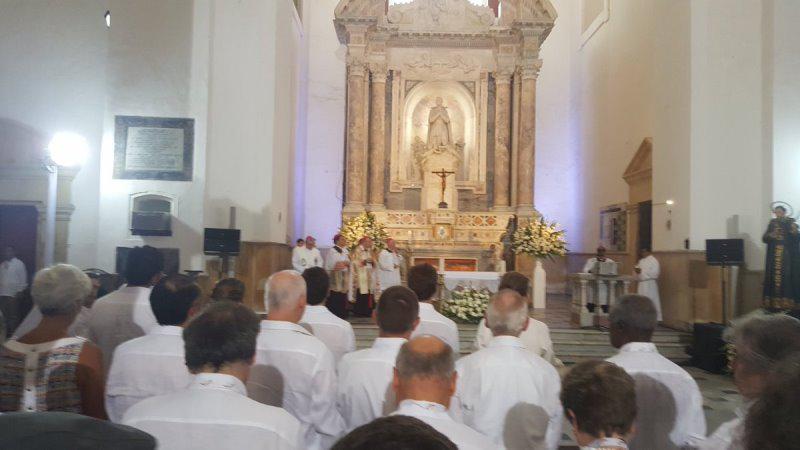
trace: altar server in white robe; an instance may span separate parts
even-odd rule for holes
[[[434,307],[433,303],[438,287],[438,277],[436,269],[428,264],[419,264],[408,270],[408,287],[417,294],[420,304],[419,314],[420,318],[420,323],[411,337],[426,335],[436,336],[450,346],[456,355],[460,355],[459,331],[455,322],[437,311]]]
[[[419,307],[416,295],[410,289],[400,286],[395,286],[384,291],[373,315],[379,329],[379,336],[370,348],[361,350],[344,355],[338,367],[339,380],[337,402],[337,406],[345,421],[348,431],[388,414],[396,409],[396,402],[391,390],[391,386],[396,358],[400,348],[407,340],[419,322]]]
[[[323,267],[323,259],[319,250],[315,244],[315,239],[311,236],[307,236],[305,240],[305,245],[301,247],[299,245],[293,250],[292,261],[293,268],[298,272],[301,273],[306,269],[312,267]]]
[[[620,352],[607,360],[625,370],[635,380],[638,409],[636,433],[630,444],[633,449],[660,449],[693,447],[705,438],[706,432],[705,414],[703,408],[703,398],[697,383],[688,372],[659,353],[652,339],[657,323],[655,308],[647,297],[639,295],[626,295],[619,299],[610,312],[610,342]]]
[[[644,248],[640,250],[640,259],[635,268],[635,272],[638,282],[637,293],[647,297],[652,301],[657,312],[657,319],[660,323],[663,320],[660,301],[660,298],[657,281],[660,275],[660,265],[658,261],[652,254],[648,248]]]
[[[555,450],[561,438],[563,412],[559,398],[561,383],[558,373],[552,365],[539,356],[528,350],[518,337],[528,324],[528,305],[526,300],[515,291],[506,289],[499,292],[493,296],[487,309],[487,321],[494,337],[487,347],[457,361],[458,380],[456,397],[461,409],[464,424],[486,435],[497,445],[504,445],[504,435],[517,435],[530,432],[524,429],[513,429],[514,423],[526,423],[519,418],[509,421],[509,417],[543,409],[549,417],[546,434],[547,449]]]
[[[386,240],[386,248],[382,249],[378,256],[378,274],[381,291],[393,286],[401,284],[400,268],[402,257],[398,254],[395,241],[391,238]]]
[[[435,336],[423,336],[414,338],[402,346],[397,358],[392,387],[399,404],[398,408],[392,415],[407,415],[421,420],[446,436],[457,445],[460,450],[484,450],[501,448],[485,436],[463,424],[457,422],[447,413],[456,385],[454,354],[451,347]]]

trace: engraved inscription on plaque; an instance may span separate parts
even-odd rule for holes
[[[117,116],[115,122],[115,146],[114,179],[148,179],[178,181],[190,181],[192,177],[194,119]]]

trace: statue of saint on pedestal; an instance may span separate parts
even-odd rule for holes
[[[429,124],[427,144],[429,149],[450,145],[452,142],[452,132],[449,113],[443,104],[443,100],[440,96],[435,99],[436,106],[432,107],[430,111],[428,120]]]

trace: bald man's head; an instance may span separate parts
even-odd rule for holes
[[[528,322],[528,306],[525,298],[515,291],[508,289],[503,289],[494,295],[491,300],[487,309],[486,318],[487,324],[494,336],[506,335],[511,336],[518,336],[527,328]]]
[[[398,401],[409,399],[435,402],[448,406],[450,397],[454,394],[456,377],[454,355],[451,347],[435,336],[424,335],[410,340],[401,347],[396,360],[394,386]]]
[[[276,273],[269,277],[265,289],[265,306],[271,320],[283,320],[295,322],[299,321],[306,306],[306,283],[302,276],[297,272],[293,270],[285,270]]]

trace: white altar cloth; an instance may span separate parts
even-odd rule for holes
[[[493,293],[497,292],[501,275],[496,272],[480,272],[450,271],[443,271],[442,273],[445,287],[448,291],[452,291],[458,287],[478,289],[486,289]]]

